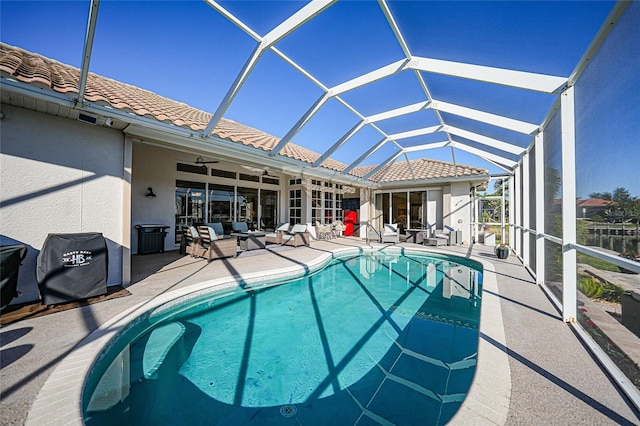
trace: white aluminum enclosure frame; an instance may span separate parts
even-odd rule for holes
[[[509,244],[525,265],[532,267],[529,239],[535,236],[535,274],[537,283],[543,286],[545,279],[545,243],[549,241],[562,246],[563,290],[562,301],[558,301],[564,322],[574,324],[577,318],[576,253],[583,252],[640,273],[640,267],[628,261],[578,245],[576,239],[576,182],[574,85],[610,32],[629,6],[629,2],[618,1],[573,72],[567,77],[541,74],[414,56],[386,0],[378,0],[379,5],[404,55],[379,68],[330,87],[277,49],[277,44],[333,5],[335,1],[313,0],[262,36],[213,0],[204,0],[209,6],[257,42],[219,104],[206,128],[201,133],[171,126],[85,101],[84,96],[89,69],[100,0],[91,0],[79,80],[79,91],[76,99],[57,93],[49,94],[19,82],[3,80],[3,89],[16,91],[131,123],[125,131],[129,145],[138,137],[169,140],[176,146],[225,155],[246,155],[252,162],[279,166],[283,172],[298,173],[304,169],[315,175],[361,183],[363,188],[370,189],[376,184],[368,180],[375,175],[384,175],[393,163],[402,158],[409,165],[409,154],[439,148],[449,148],[455,165],[455,151],[464,151],[495,165],[509,174]],[[322,93],[307,108],[271,152],[267,154],[212,136],[215,127],[229,108],[266,51],[271,52],[320,89]],[[553,108],[560,108],[562,145],[562,237],[547,235],[544,222],[545,203],[544,188],[544,132],[553,110],[542,123],[531,123],[433,98],[423,76],[432,73],[459,79],[472,80],[556,96],[557,101]],[[313,163],[300,166],[299,162],[281,155],[284,148],[330,100],[337,100],[355,117],[356,124],[333,142]],[[421,101],[366,116],[342,99],[341,95],[400,73],[414,74],[421,91]],[[441,112],[531,137],[530,147],[535,144],[535,170],[530,169],[529,161],[530,151],[515,139],[499,140],[447,122]],[[377,135],[370,143],[361,147],[361,155],[343,170],[337,172],[321,166],[365,128],[373,129]],[[375,124],[381,121],[424,111],[433,112],[439,124],[387,134]],[[381,149],[393,146],[393,153],[361,179],[348,174]],[[437,142],[426,141],[412,145],[404,144],[406,139],[427,135],[442,136]],[[530,217],[529,200],[535,195],[535,217]],[[536,193],[528,193],[532,178]]]
[[[329,88],[291,60],[280,55],[293,67],[323,90],[323,94],[300,118],[270,154],[275,157],[325,104],[330,98],[335,98],[349,109],[358,120],[357,124],[334,142],[312,166],[318,167],[367,125],[380,134],[382,138],[363,148],[364,153],[341,173],[346,174],[388,143],[392,143],[397,150],[381,164],[363,177],[365,181],[404,155],[408,164],[408,153],[449,146],[455,165],[455,149],[468,152],[494,164],[508,173],[511,204],[509,211],[510,243],[526,265],[531,261],[529,239],[535,234],[536,260],[535,271],[537,283],[545,283],[545,239],[562,244],[563,284],[562,317],[564,321],[575,325],[577,308],[576,289],[576,250],[589,251],[576,245],[575,118],[573,86],[617,21],[623,14],[629,3],[618,2],[572,74],[566,78],[414,56],[411,51],[385,0],[378,0],[379,4],[405,56],[390,64]],[[544,200],[544,129],[548,118],[541,124],[528,123],[499,115],[433,99],[421,73],[435,73],[457,78],[469,79],[521,89],[551,94],[558,96],[556,104],[561,110],[562,156],[562,213],[563,217],[562,240],[545,235],[544,218],[545,207]],[[424,101],[367,116],[363,115],[341,99],[339,95],[404,71],[413,71],[425,96]],[[495,139],[447,124],[440,112],[446,113],[531,136],[531,144],[535,144],[535,170],[529,170],[529,151],[512,141]],[[440,125],[427,128],[409,130],[389,135],[376,126],[376,122],[418,112],[431,109]],[[404,138],[441,133],[444,141],[407,146],[401,145]],[[530,217],[529,199],[532,195],[536,197],[535,218]],[[454,137],[475,142],[490,149],[479,148]],[[535,194],[529,194],[530,179],[535,179]],[[285,36],[294,30],[292,25],[281,36]],[[622,262],[609,256],[605,256],[609,261]],[[637,407],[638,399],[629,391]],[[317,7],[318,14],[325,9]],[[229,13],[228,19],[235,20]]]

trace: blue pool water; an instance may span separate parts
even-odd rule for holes
[[[279,285],[250,288],[190,304],[159,321],[143,320],[131,327],[99,360],[85,388],[84,411],[87,424],[187,425],[294,425],[445,424],[455,413],[466,396],[475,373],[482,274],[477,265],[467,260],[375,252],[335,259],[319,273]]]

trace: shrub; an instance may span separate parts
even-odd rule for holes
[[[600,298],[604,291],[604,286],[597,280],[591,277],[585,276],[581,276],[578,281],[578,289],[586,296],[590,298]]]

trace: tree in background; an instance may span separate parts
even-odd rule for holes
[[[638,197],[632,197],[627,189],[618,186],[612,193],[606,192],[596,192],[589,194],[589,198],[598,198],[610,201],[607,209],[605,213],[606,218],[612,223],[629,222],[640,223],[640,201]]]

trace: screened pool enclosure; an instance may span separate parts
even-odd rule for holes
[[[146,123],[126,112],[86,100],[87,73],[93,72],[141,87],[212,113],[212,117],[204,129],[153,122],[154,134],[164,133],[213,157],[236,155],[213,132],[223,117],[277,136],[278,142],[269,148],[259,147],[256,157],[266,169],[284,172],[293,162],[306,161],[309,177],[356,185],[386,194],[406,187],[404,204],[420,184],[426,187],[438,180],[418,174],[412,160],[427,158],[453,163],[461,180],[466,165],[486,168],[500,183],[476,194],[475,232],[481,231],[483,212],[562,313],[562,317],[588,345],[634,403],[640,408],[640,324],[640,264],[640,2],[377,2],[201,2],[173,3],[99,2],[64,4],[68,16],[90,16],[86,25],[69,26],[66,35],[73,57],[60,57],[53,47],[30,46],[4,36],[2,40],[79,67],[78,93],[72,95],[85,111],[128,124],[128,134],[143,134]],[[626,342],[614,341],[591,315],[593,306],[622,306],[609,316],[625,330]],[[212,189],[221,214],[228,203],[228,187]],[[407,176],[389,181],[396,164],[406,164]],[[292,144],[320,154],[310,162],[302,151],[292,153]],[[3,86],[16,91],[23,90],[19,81],[3,79]],[[262,213],[275,222],[273,211]],[[258,195],[244,194],[250,202]]]

